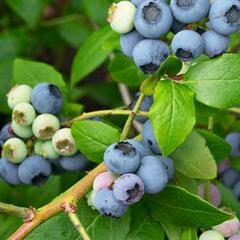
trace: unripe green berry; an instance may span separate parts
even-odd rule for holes
[[[8,105],[12,110],[17,104],[25,102],[26,103],[30,103],[31,99],[32,88],[30,86],[26,85],[17,85],[13,87],[7,95],[8,101]]]
[[[117,32],[121,34],[124,34],[129,32],[133,29],[134,25],[134,20],[136,9],[136,8],[133,3],[132,3],[129,1],[120,1],[122,2],[114,3],[113,3],[109,9],[108,21],[110,24],[112,29]]]
[[[57,117],[51,114],[40,114],[34,121],[32,127],[33,132],[35,136],[36,137],[41,140],[48,140],[52,138],[55,133],[60,127],[60,123]]]
[[[77,153],[78,149],[77,149],[75,141],[71,133],[71,129],[69,128],[65,128],[61,129],[54,134],[52,141],[55,151],[57,151],[60,155],[67,156],[71,156]]]
[[[37,140],[34,144],[34,153],[38,155],[42,155],[42,146],[44,142],[40,140]]]
[[[31,104],[27,103],[20,103],[16,105],[13,110],[12,117],[13,121],[17,123],[18,125],[23,126],[27,126],[31,125],[36,117],[36,113],[35,110]]]
[[[200,235],[199,240],[224,240],[224,237],[218,232],[213,230],[209,230],[204,232]]]
[[[26,144],[20,139],[18,138],[12,138],[5,142],[4,146],[3,144],[2,156],[5,158],[9,161],[16,164],[22,162],[27,156],[28,152]]]
[[[12,128],[14,133],[19,137],[25,139],[31,138],[33,135],[32,129],[31,126],[21,126],[14,121],[12,121]]]
[[[59,157],[59,155],[55,150],[53,146],[52,141],[48,141],[44,142],[41,146],[41,154],[45,159],[54,160],[58,159]]]

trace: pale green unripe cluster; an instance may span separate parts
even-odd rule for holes
[[[5,143],[3,146],[2,156],[8,160],[9,161],[16,164],[22,162],[27,156],[28,152],[26,144],[20,139],[16,138],[12,138],[5,142]]]
[[[63,156],[71,156],[78,152],[76,151],[78,150],[74,139],[71,133],[71,129],[69,128],[65,128],[61,129],[55,133],[52,139],[53,146],[56,152]]]
[[[206,231],[200,235],[199,240],[224,240],[224,237],[218,232],[214,230],[210,230]]]
[[[41,141],[37,141],[34,146],[34,152],[38,155],[42,156],[43,158],[51,160],[55,160],[59,158],[59,155],[55,150],[51,141],[47,141],[45,142]]]
[[[135,8],[134,4],[129,1],[122,1],[118,3],[113,3],[109,9],[108,22],[109,22],[112,29],[117,32],[121,34],[124,34],[130,32],[134,27],[134,19],[136,11],[136,6]]]
[[[25,139],[31,138],[33,136],[32,127],[30,126],[21,126],[14,121],[12,121],[12,128],[15,134],[19,137]]]

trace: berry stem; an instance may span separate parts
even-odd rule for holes
[[[82,224],[81,225],[80,219],[79,219],[77,214],[73,212],[70,212],[69,214],[68,212],[68,216],[74,226],[81,236],[82,236],[83,240],[91,240]]]
[[[235,113],[240,113],[240,108],[234,107],[227,110]]]
[[[74,123],[83,120],[89,119],[93,117],[101,116],[114,115],[130,115],[134,112],[130,110],[128,110],[113,109],[111,110],[104,110],[96,111],[85,113],[69,121],[63,123],[62,125],[65,126],[69,126],[69,127]],[[146,117],[148,117],[148,112],[136,112],[133,116],[138,115]]]
[[[65,209],[64,207],[66,203],[76,205],[77,201],[81,199],[89,190],[93,184],[94,179],[101,173],[107,170],[107,169],[104,163],[101,163],[84,177],[74,185],[66,191],[58,196],[49,203],[36,211],[35,217],[30,221],[23,224],[14,234],[7,239],[10,240],[21,240],[28,236],[31,232],[45,221],[57,214]],[[129,115],[124,128],[121,136],[121,140],[124,140],[127,136],[131,126],[132,121],[138,112],[144,98],[144,94],[141,93],[137,101],[135,106],[132,111],[128,111]],[[81,120],[86,119],[90,117],[96,116],[96,115],[91,115],[94,113],[88,113],[81,116],[74,120],[73,122]],[[121,111],[119,110],[109,110],[107,115],[113,111]],[[101,113],[106,111],[96,111]],[[144,114],[142,115],[146,116],[148,115]],[[101,116],[102,115],[97,115],[97,116]]]
[[[4,214],[10,215],[22,218],[25,222],[30,221],[35,217],[35,209],[33,208],[26,208],[13,205],[0,202],[0,212]]]
[[[131,127],[131,125],[136,115],[139,114],[138,112],[141,106],[145,96],[143,93],[141,93],[133,109],[129,115],[124,127],[124,128],[121,135],[121,140],[123,140],[127,138],[129,131]]]
[[[208,120],[208,131],[213,132],[214,124],[214,117],[212,116],[210,116]]]

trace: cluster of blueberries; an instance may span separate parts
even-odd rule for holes
[[[0,177],[6,182],[12,185],[24,184],[31,185],[35,185],[39,186],[45,183],[52,173],[59,173],[65,171],[76,171],[84,169],[88,165],[89,161],[78,151],[70,128],[61,128],[61,118],[59,115],[61,111],[63,103],[63,97],[58,87],[52,84],[46,83],[41,83],[32,88],[27,85],[15,85],[8,94],[8,105],[12,111],[12,120],[3,127],[0,132],[0,141],[2,148],[2,152],[0,162]]]
[[[146,74],[154,74],[162,63],[170,54],[170,50],[166,42],[164,42],[164,37],[170,30],[174,35],[171,42],[171,49],[176,56],[183,61],[189,61],[198,58],[202,53],[211,58],[219,55],[223,53],[228,49],[230,41],[229,35],[240,30],[240,0],[171,0],[169,6],[166,0],[133,0],[131,1],[122,1],[114,4],[110,7],[108,20],[113,30],[121,34],[120,40],[120,44],[123,54],[133,59],[136,65]]]
[[[131,139],[110,145],[106,150],[104,156],[104,162],[107,167],[108,171],[101,174],[94,179],[93,189],[88,197],[89,205],[98,210],[100,214],[115,217],[121,217],[127,210],[128,206],[138,202],[143,197],[144,193],[149,194],[156,194],[162,191],[166,186],[169,181],[173,178],[175,170],[173,161],[169,158],[161,156],[160,149],[155,137],[149,120],[145,122],[142,133],[143,141],[139,141],[135,139]]]
[[[230,161],[231,160],[227,159],[223,161],[218,165],[218,173],[221,180],[223,184],[224,185],[229,188],[232,189],[235,196],[239,201],[240,199],[240,172],[237,170],[231,167]],[[226,137],[226,141],[231,145],[231,149],[230,158],[233,158],[240,157],[240,133],[236,132],[232,132],[234,133],[229,133]]]

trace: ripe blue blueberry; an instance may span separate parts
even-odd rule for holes
[[[170,8],[164,1],[160,0],[145,0],[138,6],[135,17],[135,27],[138,32],[142,35],[147,38],[158,38],[162,36],[168,32],[171,27],[173,19],[172,16]]]
[[[173,16],[179,21],[183,23],[193,23],[199,21],[206,16],[208,12],[210,7],[210,3],[209,0],[171,0],[171,1],[170,5]]]
[[[135,63],[144,73],[148,74],[152,74],[156,72],[163,61],[170,55],[170,51],[167,44],[159,40],[155,40],[147,39],[139,42],[135,47],[133,51],[133,58]]]
[[[106,150],[104,154],[104,162],[109,170],[114,173],[119,174],[131,173],[136,171],[139,166],[140,162],[140,156],[136,149],[133,145],[126,141],[122,142],[121,142],[110,145]]]
[[[131,58],[132,58],[132,55],[134,47],[142,40],[145,38],[139,34],[136,30],[134,30],[126,34],[122,34],[120,38],[120,44],[122,53],[127,56]]]
[[[168,182],[168,175],[164,165],[163,164],[159,158],[154,156],[148,156],[141,159],[141,163],[139,168],[137,171],[137,175],[140,177],[144,184],[144,187],[145,193],[151,194],[155,194],[161,192],[166,186]]]
[[[19,178],[18,175],[18,165],[13,164],[9,162],[4,158],[1,158],[0,161],[0,177],[6,182],[12,185],[17,185],[21,183]]]
[[[132,3],[137,7],[144,1],[146,0],[131,0]]]
[[[115,181],[113,188],[113,192],[114,196],[121,204],[126,205],[130,205],[140,201],[144,194],[144,185],[142,181],[137,175],[133,174],[125,174],[121,176]]]
[[[75,154],[77,155],[67,157],[63,157],[59,159],[60,166],[64,169],[68,171],[78,171],[83,170],[88,166],[89,162],[86,158],[85,156],[80,153]]]
[[[239,175],[238,171],[237,171],[234,169],[230,168],[223,173],[225,174],[223,174],[221,179],[223,184],[227,187],[232,188],[236,183],[238,181]]]
[[[226,136],[225,140],[231,145],[231,156],[234,157],[240,157],[240,133],[236,132],[234,133],[230,133]]]
[[[0,145],[3,145],[5,141],[6,141],[11,138],[15,137],[15,135],[11,125],[13,124],[10,123],[8,123],[4,125],[0,132]]]
[[[203,50],[203,41],[201,36],[197,33],[191,30],[185,30],[178,32],[174,37],[171,44],[172,49],[176,56],[183,61],[189,61],[193,59],[197,58],[202,54]]]
[[[209,30],[202,34],[202,37],[204,46],[203,53],[210,57],[214,57],[219,55],[225,52],[228,48],[230,43],[230,39],[229,36],[224,36],[215,32],[216,31]]]
[[[141,142],[135,139],[129,139],[125,141],[133,145],[137,151],[139,153],[140,157],[144,157],[146,156],[153,155],[152,151],[150,149],[144,142]]]
[[[173,160],[167,157],[159,156],[157,156],[158,158],[161,162],[165,168],[165,169],[167,173],[169,181],[170,180],[174,177],[175,169],[175,168]]]
[[[234,185],[233,190],[233,192],[235,196],[239,201],[240,199],[240,181],[239,181]]]
[[[219,33],[219,34],[228,35],[232,33],[237,32],[240,28],[240,1],[238,0],[230,0],[226,1],[220,0],[215,0],[212,5],[210,9],[209,16],[210,24],[213,30]]]
[[[161,154],[160,148],[154,134],[151,124],[150,120],[149,120],[144,124],[142,132],[143,141],[153,152],[154,153],[159,155],[160,154]]]
[[[148,112],[150,109],[153,103],[153,97],[151,96],[145,96],[143,101],[141,105],[139,110],[142,111],[144,111]],[[133,109],[135,105],[138,98],[139,98],[140,92],[139,92],[135,94],[131,103],[129,107],[131,109]],[[145,123],[147,120],[147,118],[142,116],[137,116],[136,115],[135,120],[141,123]]]
[[[123,205],[116,200],[114,196],[113,191],[108,189],[103,189],[96,193],[96,194],[94,198],[94,207],[98,210],[100,214],[117,218],[123,215],[127,210],[127,206]]]
[[[48,179],[51,174],[52,171],[50,163],[46,160],[39,156],[35,155],[34,155],[25,159],[19,166],[18,172],[20,180],[25,184],[32,185],[40,186],[44,184]]]
[[[40,113],[50,113],[56,115],[60,113],[63,104],[63,100],[62,95],[58,87],[52,84],[46,83],[40,83],[33,88],[31,99],[33,105],[36,110]]]

